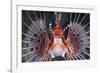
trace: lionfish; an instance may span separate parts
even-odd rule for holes
[[[85,60],[90,59],[90,32],[89,34],[90,27],[89,29],[90,24],[89,13],[77,13],[57,12],[33,11],[27,11],[23,10],[22,13],[22,62],[38,62],[43,61],[41,62],[47,61],[51,61],[68,60]]]

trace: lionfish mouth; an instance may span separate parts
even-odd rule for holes
[[[61,57],[65,58],[63,57],[65,57],[65,53],[67,53],[67,49],[57,48],[55,48],[49,52],[52,58]]]

